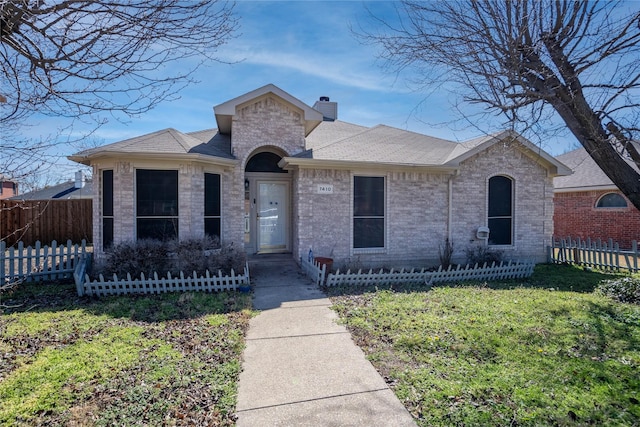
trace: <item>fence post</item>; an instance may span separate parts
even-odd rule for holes
[[[6,248],[6,244],[4,241],[0,241],[0,285],[4,285],[5,281],[5,277],[6,271],[5,272]]]

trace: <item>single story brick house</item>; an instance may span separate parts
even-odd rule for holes
[[[218,128],[188,133],[167,129],[78,153],[68,158],[93,167],[94,190],[94,241],[98,254],[113,243],[150,237],[163,238],[219,235],[222,241],[244,246],[248,254],[291,253],[294,258],[306,257],[311,249],[316,256],[333,257],[336,266],[356,261],[363,265],[437,265],[440,246],[448,239],[453,242],[456,257],[464,259],[465,249],[480,245],[500,249],[510,258],[545,260],[545,248],[553,233],[553,177],[571,173],[566,166],[519,135],[509,131],[459,143],[385,126],[366,127],[337,120],[338,104],[323,96],[312,107],[270,84],[213,107]]]
[[[640,212],[613,183],[587,153],[583,147],[556,157],[558,160],[572,169],[574,174],[565,176],[559,176],[554,179],[554,233],[556,237],[561,238],[601,239],[605,241],[611,239],[619,244],[621,248],[631,248],[633,240],[640,241]]]

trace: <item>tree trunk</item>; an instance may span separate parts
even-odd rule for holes
[[[640,210],[640,174],[626,161],[620,155],[611,143],[608,133],[602,128],[601,121],[582,97],[574,95],[570,102],[565,102],[562,96],[550,101],[555,109],[563,119],[571,131],[595,162],[611,180],[627,197],[636,208]]]

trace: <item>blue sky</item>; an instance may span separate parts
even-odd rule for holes
[[[458,126],[455,130],[446,124],[456,117],[453,98],[445,90],[437,90],[429,95],[412,91],[407,82],[411,75],[399,75],[384,71],[375,46],[360,44],[350,29],[368,21],[367,7],[379,16],[393,18],[394,8],[393,2],[327,1],[239,1],[235,9],[240,21],[240,33],[219,51],[219,58],[233,64],[215,63],[201,69],[196,77],[200,82],[180,91],[180,99],[162,104],[142,116],[122,121],[112,117],[90,138],[88,145],[105,144],[170,127],[186,132],[216,127],[212,107],[271,82],[310,106],[321,96],[328,96],[338,104],[338,115],[340,120],[368,126],[383,124],[461,142],[480,134],[477,130]],[[64,166],[56,170],[71,177],[78,166],[65,161],[64,157],[77,151],[77,147],[59,145],[55,153]],[[56,119],[47,119],[31,129],[34,134],[45,135],[55,132]],[[575,147],[568,142],[552,141],[543,148],[555,156]],[[81,133],[81,127],[76,127],[76,132]]]

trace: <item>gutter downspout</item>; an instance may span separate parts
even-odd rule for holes
[[[460,174],[458,169],[453,174],[449,176],[448,183],[448,207],[447,230],[447,238],[450,243],[452,242],[452,234],[453,212],[453,179]]]

